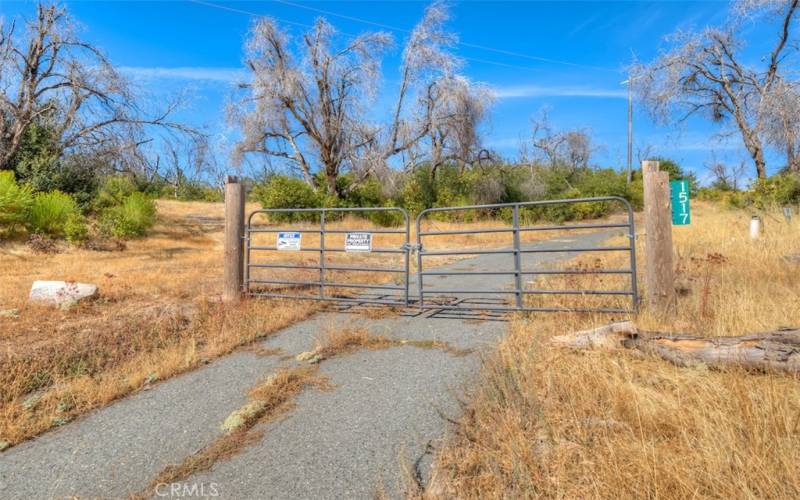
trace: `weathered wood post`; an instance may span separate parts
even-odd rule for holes
[[[227,176],[225,187],[225,224],[224,247],[224,281],[223,300],[229,302],[239,300],[242,295],[244,254],[243,247],[244,221],[244,188],[237,176]]]
[[[674,305],[675,299],[672,237],[671,226],[669,173],[659,171],[659,161],[642,161],[642,168],[644,184],[645,248],[645,268],[646,299],[648,306],[662,313]]]

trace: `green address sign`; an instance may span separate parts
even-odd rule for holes
[[[689,181],[685,180],[674,180],[670,182],[671,194],[672,220],[673,225],[688,225],[691,221],[690,215],[689,190]]]

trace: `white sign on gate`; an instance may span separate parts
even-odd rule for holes
[[[286,250],[290,251],[294,250],[296,251],[301,249],[301,233],[297,232],[277,232],[277,250]]]
[[[345,252],[372,252],[372,234],[367,232],[346,232],[345,247]]]

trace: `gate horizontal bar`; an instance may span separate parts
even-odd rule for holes
[[[560,252],[565,253],[575,252],[610,251],[630,251],[630,247],[589,247],[585,248],[547,248],[525,249],[520,249],[519,253],[556,253]],[[425,251],[420,251],[420,255],[427,256],[471,255],[494,254],[515,254],[517,251],[513,249],[500,249],[496,250],[470,250],[448,251],[435,251],[431,252]]]
[[[353,266],[333,266],[327,265],[323,267],[319,265],[303,265],[281,264],[248,264],[249,267],[254,268],[266,268],[287,269],[310,270],[317,270],[321,269],[339,271],[367,271],[391,273],[405,273],[405,269],[389,268],[357,267]]]
[[[385,285],[362,284],[348,283],[344,283],[312,281],[273,280],[254,280],[250,279],[249,283],[271,285],[288,285],[311,286],[318,286],[323,285],[327,287],[361,288],[368,289],[395,290],[405,290],[405,286]]]
[[[440,207],[425,209],[419,213],[417,219],[420,220],[422,216],[429,213],[464,210],[478,210],[500,208],[509,208],[516,205],[521,208],[537,206],[576,203],[590,203],[606,201],[614,201],[622,203],[627,208],[631,208],[630,204],[626,199],[615,196],[603,196],[605,197],[582,198],[577,198],[523,202],[502,203],[481,205],[472,205],[448,207]]]
[[[592,269],[590,270],[549,270],[527,271],[522,271],[521,274],[526,275],[569,275],[592,274],[630,274],[634,271],[631,269]]]
[[[255,268],[264,268],[287,269],[297,269],[302,270],[306,269],[311,270],[318,270],[322,266],[316,265],[303,265],[281,264],[256,264],[248,263],[248,267]]]
[[[462,255],[472,255],[495,254],[512,254],[516,252],[512,249],[501,249],[499,250],[472,250],[450,251],[428,252],[429,251],[420,250],[418,254],[420,256],[439,256]]]
[[[309,281],[287,280],[266,280],[250,279],[249,282],[251,284],[258,284],[281,285],[313,286],[317,287],[323,284],[319,281]]]
[[[520,274],[525,275],[560,275],[565,274],[569,275],[580,274],[628,274],[632,273],[632,269],[592,269],[590,270],[549,270],[527,271],[521,271]],[[453,276],[464,275],[516,275],[516,271],[511,270],[509,271],[425,271],[418,274],[425,276],[434,276],[439,275],[446,276],[455,275]]]
[[[323,268],[327,270],[344,271],[369,271],[391,273],[403,273],[407,272],[403,269],[393,268],[377,268],[367,267],[345,266],[335,266],[327,265]]]
[[[407,251],[403,249],[373,249],[369,252],[347,252],[350,253],[396,253],[405,254]],[[296,251],[311,252],[318,252],[322,251],[322,248],[316,247],[311,247],[307,248],[301,248],[298,250],[281,250],[281,252],[292,252]],[[249,250],[272,251],[276,251],[278,250],[276,246],[251,246]],[[329,248],[325,247],[324,252],[346,252],[346,249]]]
[[[562,229],[566,230],[577,229],[594,229],[617,228],[624,228],[630,225],[626,223],[611,223],[607,224],[589,224],[567,225],[541,226],[520,227],[518,230],[521,232],[557,230]],[[434,236],[447,235],[472,234],[510,232],[517,231],[512,227],[507,228],[492,228],[480,230],[465,230],[443,231],[431,231],[418,233],[421,236]]]
[[[630,251],[629,247],[616,246],[616,247],[611,246],[607,247],[597,247],[575,248],[547,248],[525,249],[520,249],[520,253],[538,253],[577,252],[583,253],[583,252],[606,251]]]
[[[405,286],[389,285],[358,284],[341,283],[331,282],[326,281],[324,286],[335,288],[337,287],[352,288],[377,289],[380,290],[405,290]]]
[[[250,228],[247,232],[254,233],[271,233],[286,232],[309,233],[319,233],[321,232],[343,234],[357,232],[365,232],[383,234],[399,234],[404,235],[406,230],[372,229],[359,228],[349,229],[338,229],[334,230],[330,229],[287,229],[257,228],[259,229]]]
[[[404,306],[406,305],[405,301],[398,299],[398,301],[374,299],[360,299],[341,297],[329,297],[321,298],[317,296],[307,296],[284,294],[263,293],[257,292],[251,292],[249,296],[285,299],[294,299],[320,301],[345,302],[371,304],[397,305]]]
[[[611,290],[607,291],[603,290],[523,290],[521,291],[513,289],[509,290],[473,290],[433,289],[425,289],[423,293],[427,296],[433,294],[480,294],[484,293],[491,294],[515,294],[520,293],[530,295],[542,294],[553,295],[632,295],[633,291],[623,290]]]
[[[479,306],[471,307],[467,305],[463,306],[447,306],[431,304],[424,304],[419,307],[425,310],[458,310],[465,311],[469,310],[484,311],[513,312],[557,312],[580,313],[620,313],[624,314],[633,312],[631,310],[622,308],[560,308],[538,307],[524,307],[520,308],[514,307],[489,307]]]

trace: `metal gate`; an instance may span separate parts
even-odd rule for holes
[[[268,209],[256,210],[249,214],[244,232],[245,244],[244,280],[245,293],[251,296],[394,305],[409,305],[409,246],[410,223],[408,213],[400,208],[376,207],[372,208]],[[399,218],[397,228],[373,228],[364,217],[392,215]],[[373,273],[398,277],[393,283],[351,281],[354,273]],[[271,220],[263,222],[256,220],[276,216],[280,219],[307,219],[301,223],[296,222],[286,223],[284,228],[276,228]],[[397,257],[398,265],[393,267],[385,265],[386,256]],[[373,240],[395,239],[400,241],[391,242],[379,241],[383,246],[373,247]],[[303,258],[306,252],[315,255],[316,259]],[[346,256],[354,256],[353,263],[347,262]],[[350,214],[363,216],[359,218],[347,218]],[[269,274],[261,275],[259,270],[267,270]],[[303,243],[304,234],[311,242]]]
[[[556,312],[557,311],[623,313],[636,311],[638,302],[633,209],[626,199],[618,197],[588,198],[424,209],[416,219],[417,243],[417,282],[419,307],[423,309]],[[522,210],[532,209],[544,210],[559,205],[587,204],[593,203],[620,203],[624,208],[627,216],[625,221],[559,225],[525,225],[520,222]],[[524,256],[539,254],[588,253],[592,252],[625,252],[629,254],[628,265],[622,268],[554,269],[525,269]],[[600,229],[622,229],[629,240],[625,245],[611,246],[594,245],[572,246],[525,245],[522,241],[524,235],[536,232],[576,231]],[[567,275],[611,275],[630,276],[622,289],[528,289],[523,284],[524,277],[561,276]],[[423,223],[442,213],[483,212],[510,217],[510,225],[506,227],[481,229],[423,230]],[[630,298],[630,307],[614,306],[553,307],[528,304],[530,297],[535,295],[550,296],[621,296]],[[509,232],[512,237],[510,247],[500,248],[493,244],[454,248],[454,238],[463,235],[498,235]],[[450,258],[472,256],[463,269],[444,268],[426,265],[427,259],[433,257]],[[450,245],[441,250],[432,249],[423,241],[436,237],[448,238]],[[503,278],[511,280],[508,287],[492,289],[484,285]],[[511,268],[502,268],[491,256],[508,255]],[[484,269],[475,270],[475,261],[482,258],[487,261]],[[445,280],[444,287],[430,285],[432,279]],[[454,281],[461,282],[456,286],[447,286]],[[470,283],[480,283],[480,287],[471,286]],[[602,232],[597,239],[604,240]]]
[[[633,210],[627,200],[618,196],[424,209],[416,218],[416,245],[410,245],[410,221],[406,210],[394,207],[295,209],[262,209],[249,214],[245,230],[244,289],[251,296],[405,306],[415,303],[420,309],[553,312],[557,311],[623,313],[636,311],[638,301]],[[526,225],[525,211],[565,205],[618,202],[624,209],[624,220],[593,223],[542,225]],[[628,264],[617,268],[542,268],[539,264],[547,257],[538,257],[536,268],[527,267],[526,256],[542,255],[559,256],[551,262],[564,262],[564,254],[590,254],[596,252],[626,252]],[[524,280],[532,277],[531,286],[548,276],[587,276],[622,276],[617,289],[527,287]],[[628,239],[624,245],[601,245],[612,234],[601,231],[590,245],[568,245],[550,238],[532,245],[526,242],[526,235],[559,232],[574,234],[585,230],[621,230]],[[505,218],[509,224],[502,227],[469,229],[465,228],[438,230],[429,228],[437,214],[458,212],[477,213],[479,220]],[[579,296],[585,298],[583,305],[547,306],[530,303],[534,296],[564,297]],[[370,223],[363,217],[392,215],[396,216],[394,229]],[[586,297],[609,297],[627,300],[627,305],[606,306],[594,304]],[[415,276],[418,297],[410,297],[410,255],[417,251]],[[483,236],[486,241],[473,248],[456,240],[464,236]],[[307,220],[276,225],[274,220],[260,221],[256,219],[270,216]],[[507,262],[487,260],[481,270],[479,260],[503,255],[510,256]],[[448,240],[439,248],[425,241],[438,237]],[[455,261],[443,266],[429,261],[436,257]],[[508,246],[498,245],[503,233],[512,235]],[[491,288],[485,285],[501,283],[504,278],[509,286]],[[367,281],[352,280],[360,274],[368,277]],[[349,256],[351,261],[340,262],[337,256]],[[449,280],[443,287],[430,282]],[[393,236],[394,242],[379,241]]]

